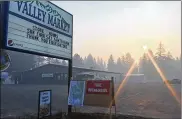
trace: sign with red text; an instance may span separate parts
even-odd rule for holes
[[[68,105],[77,106],[91,106],[104,107],[109,108],[110,105],[115,106],[114,93],[114,81],[112,80],[90,80],[84,81],[74,80],[74,83],[72,80],[70,87],[68,101]]]
[[[87,81],[87,86],[86,93],[89,94],[109,94],[110,92],[110,81],[109,80],[105,80],[101,81],[100,79],[100,81],[94,80],[89,80],[91,81]]]
[[[87,80],[86,82],[86,86],[84,100],[84,105],[91,106],[103,107],[107,107],[107,109],[112,102],[114,97],[113,98],[114,94],[114,84],[113,80]],[[114,106],[114,102],[112,105]]]

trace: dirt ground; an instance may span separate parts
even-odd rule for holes
[[[129,84],[124,86],[124,87],[117,97],[116,104],[116,110],[117,114],[125,114],[141,116],[147,117],[171,119],[180,118],[181,116],[181,107],[179,104],[171,94],[168,89],[164,84],[160,83],[151,83],[141,84],[137,83],[139,84]],[[102,112],[104,113],[109,111],[108,109],[91,107],[85,107],[87,106],[80,108],[76,109],[81,112],[90,112],[88,113],[95,112]],[[172,86],[180,97],[181,97],[181,85],[179,84],[175,84],[177,85],[172,85]],[[113,114],[114,112],[114,107],[112,110]]]
[[[117,97],[116,104],[116,110],[117,114],[137,115],[139,116],[159,118],[172,119],[178,118],[180,119],[181,115],[181,107],[179,104],[171,94],[165,85],[161,83],[146,83],[144,84],[136,83],[134,84],[126,84],[122,89]],[[67,99],[68,93],[67,91],[68,87],[60,85],[51,85],[47,86],[43,85],[1,85],[1,116],[6,117],[12,115],[21,115],[32,114],[36,115],[38,106],[38,91],[41,90],[52,89],[52,108],[53,114],[60,111],[67,111]],[[82,107],[76,108],[76,112],[91,113],[108,113],[108,109],[96,107],[91,107],[86,106]],[[179,84],[172,85],[172,86],[181,98],[181,85]],[[115,89],[116,91],[119,85],[117,84]],[[114,109],[112,111],[114,114]]]

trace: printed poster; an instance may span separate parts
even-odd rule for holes
[[[45,116],[50,116],[51,114],[51,90],[47,90],[43,91],[39,91],[39,108],[38,112],[39,110],[38,114],[38,118],[47,117]]]
[[[70,84],[70,89],[68,99],[68,105],[77,106],[83,106],[84,99],[85,87],[85,81],[71,81]]]

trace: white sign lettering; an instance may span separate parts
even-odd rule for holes
[[[42,78],[49,77],[53,77],[53,74],[42,74]]]
[[[100,92],[98,93],[108,92],[107,89],[100,89],[88,88],[88,92]]]
[[[8,30],[7,37],[7,47],[19,49],[26,51],[30,51],[43,54],[59,57],[70,59],[72,55],[72,44],[73,16],[58,7],[47,1],[10,1],[9,10]]]
[[[98,87],[102,87],[102,83],[95,83],[95,86]]]
[[[39,104],[39,111],[38,109],[39,113],[39,117],[37,118],[43,118],[41,117],[47,116],[51,114],[51,109],[50,111],[51,107],[50,109],[51,105],[51,91],[40,91],[39,94],[40,95],[39,100],[40,101]]]

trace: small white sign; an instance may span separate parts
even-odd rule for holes
[[[40,118],[51,115],[51,91],[50,90],[48,91],[40,91],[39,94],[39,118]]]
[[[53,77],[53,74],[51,73],[49,74],[42,74],[42,78]]]
[[[40,95],[40,105],[49,104],[50,104],[50,91],[44,91],[46,92],[41,92]]]

